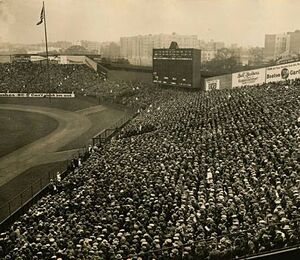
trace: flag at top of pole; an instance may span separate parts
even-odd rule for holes
[[[43,5],[40,16],[40,21],[35,25],[41,25],[39,24],[43,23],[44,17],[44,5]]]
[[[43,0],[43,5],[40,16],[40,20],[36,25],[44,24],[45,42],[46,55],[47,67],[48,83],[49,97],[50,103],[51,101],[51,97],[50,92],[51,82],[50,82],[51,80],[49,72],[49,65],[48,48],[47,32],[46,19],[46,13],[44,1]]]

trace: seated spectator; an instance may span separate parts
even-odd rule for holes
[[[298,124],[300,100],[299,82],[290,81],[288,88],[278,83],[265,84],[260,86],[200,93],[194,93],[169,89],[150,88],[139,86],[138,92],[123,94],[125,104],[137,105],[141,113],[123,128],[117,138],[95,150],[79,169],[62,180],[57,191],[44,197],[6,231],[0,237],[0,245],[6,259],[115,259],[143,257],[147,258],[184,259],[227,259],[269,251],[299,244],[300,175],[299,146],[300,133]],[[120,85],[114,88],[124,88]]]

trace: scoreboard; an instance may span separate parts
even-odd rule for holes
[[[153,49],[153,82],[160,85],[165,85],[181,87],[196,88],[200,88],[201,74],[200,75],[201,59],[201,51],[197,49],[187,48],[173,48],[168,49]]]

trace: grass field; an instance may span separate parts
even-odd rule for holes
[[[78,149],[86,145],[94,135],[106,128],[112,127],[115,123],[125,116],[126,112],[116,108],[99,106],[97,98],[87,97],[80,97],[73,99],[52,99],[51,102],[46,98],[0,98],[0,203],[0,207],[22,191],[29,187],[32,182],[37,180],[42,177],[47,176],[51,169],[63,164],[66,166],[66,160],[71,159]]]
[[[20,111],[0,110],[0,157],[1,157],[17,149],[38,139],[50,133],[56,129],[58,125],[57,121],[50,117],[41,114],[24,112]]]
[[[116,109],[114,108],[109,108],[109,109],[88,115],[87,116],[91,122],[93,122],[92,126],[91,127],[88,131],[81,135],[73,141],[67,144],[63,147],[60,150],[60,151],[78,148],[78,147],[82,147],[90,141],[91,141],[91,138],[100,132],[105,128],[108,128],[102,126],[111,126],[124,116],[124,112]]]

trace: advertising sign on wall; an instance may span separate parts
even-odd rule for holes
[[[205,82],[205,86],[206,84],[205,89],[208,91],[218,89],[220,88],[220,80],[218,79],[214,79],[212,80],[206,80]]]
[[[35,62],[42,61],[46,61],[46,57],[40,56],[32,56],[34,55],[30,56],[30,61]]]
[[[232,75],[232,88],[245,86],[250,86],[264,83],[265,81],[265,68],[260,68],[262,69],[258,69],[245,71],[234,73]]]
[[[284,80],[300,78],[300,62],[293,62],[293,63],[277,65],[277,66],[268,67],[266,70],[266,82],[273,82],[284,81]]]
[[[26,55],[15,55],[13,56],[12,57],[12,62],[17,63],[30,62],[30,56]]]
[[[51,98],[75,98],[75,95],[72,91],[72,93],[13,93],[7,92],[5,93],[0,93],[0,97],[24,97],[39,98],[43,98],[51,96]]]

